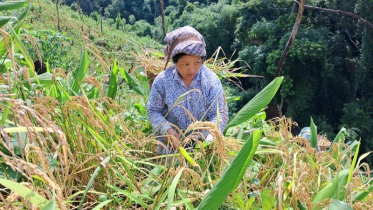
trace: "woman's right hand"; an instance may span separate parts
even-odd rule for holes
[[[180,138],[178,133],[172,128],[171,128],[167,130],[167,136],[165,137],[166,141],[166,143],[170,143],[175,151],[176,150],[177,150],[179,146],[180,142]]]

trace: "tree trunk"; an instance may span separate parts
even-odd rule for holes
[[[278,63],[278,65],[274,78],[278,77],[283,66],[283,64],[288,53],[295,39],[295,37],[299,28],[301,19],[303,15],[304,6],[307,0],[302,0],[300,4],[299,5],[298,14],[296,20],[294,24],[293,29],[288,41],[284,50],[282,54]]]
[[[164,5],[164,4],[163,0],[160,0],[161,9],[162,17],[162,28],[164,35],[165,36],[166,36],[165,21]]]
[[[59,14],[59,10],[58,3],[59,5],[59,0],[56,0],[56,4],[57,18],[58,27],[58,31],[62,31],[60,29],[60,23]]]
[[[100,23],[101,27],[100,25],[101,29],[101,35],[103,32],[102,19],[102,7],[100,7]]]

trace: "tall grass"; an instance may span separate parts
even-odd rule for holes
[[[346,132],[342,129],[329,150],[319,152],[315,147],[319,142],[314,138],[311,145],[305,138],[291,136],[291,120],[285,117],[274,124],[264,121],[265,117],[262,111],[275,94],[283,78],[277,78],[259,93],[230,121],[224,134],[220,133],[212,123],[196,121],[187,130],[210,130],[216,138],[210,146],[199,141],[195,150],[177,152],[172,155],[157,155],[157,148],[160,143],[151,133],[144,106],[146,99],[147,81],[140,82],[141,72],[131,72],[115,61],[108,84],[104,80],[104,65],[92,66],[91,57],[100,58],[100,53],[91,48],[81,51],[76,70],[67,73],[62,69],[50,69],[50,73],[33,77],[33,67],[12,56],[19,52],[12,48],[12,43],[19,44],[19,40],[4,36],[0,43],[5,49],[1,55],[12,63],[0,75],[0,157],[2,190],[0,194],[0,205],[10,208],[109,209],[120,207],[126,209],[170,209],[174,207],[181,209],[269,209],[273,208],[318,209],[345,206],[357,209],[368,209],[373,207],[373,189],[369,166],[361,162],[369,153],[357,158],[358,142],[347,145],[344,141]],[[145,68],[144,57],[134,56],[136,63]],[[229,67],[217,65],[215,71],[226,72]],[[42,8],[52,5],[35,1],[36,6]],[[316,136],[316,129],[312,129],[312,136]],[[136,51],[141,55],[142,46]],[[220,59],[211,59],[212,64]],[[124,79],[124,83],[119,85],[120,79]],[[71,17],[65,16],[62,21]],[[104,59],[98,61],[106,63]]]

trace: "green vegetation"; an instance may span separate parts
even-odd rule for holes
[[[252,88],[243,93],[233,86],[225,85],[231,118],[224,134],[219,133],[214,124],[206,122],[196,122],[188,128],[212,130],[216,139],[210,144],[199,142],[194,151],[181,150],[174,155],[162,156],[157,154],[158,142],[153,135],[147,118],[145,105],[149,91],[148,78],[163,69],[162,44],[153,40],[162,34],[156,1],[101,1],[102,4],[114,3],[102,8],[103,19],[96,1],[64,1],[72,7],[59,5],[60,32],[57,25],[56,3],[48,0],[35,0],[28,3],[24,1],[0,2],[0,23],[2,36],[0,40],[0,189],[0,205],[6,209],[133,209],[264,209],[373,209],[373,182],[370,176],[370,167],[365,161],[370,153],[370,111],[369,83],[371,32],[367,26],[354,23],[344,16],[338,24],[332,24],[328,14],[308,11],[280,77],[273,79],[275,66],[295,20],[288,1],[201,1],[193,3],[186,1],[165,1],[168,24],[167,29],[191,23],[207,37],[210,58],[204,63],[224,81],[240,79],[244,88]],[[291,134],[293,120],[284,116],[275,121],[265,121],[266,115],[263,110],[270,101],[277,101],[282,97],[285,103],[284,112],[311,129],[311,141]],[[371,2],[309,2],[333,8],[348,9],[352,4],[367,20],[372,15],[362,9]],[[46,73],[36,75],[33,60],[46,61]],[[359,53],[346,43],[346,33],[353,34],[352,41],[360,40]],[[318,134],[325,129],[335,134],[331,145],[324,145],[326,137]],[[265,77],[241,79],[247,72]],[[128,2],[132,11],[124,9],[119,13],[113,8],[128,8]],[[239,66],[241,62],[250,64],[251,69],[244,71],[247,65]],[[239,51],[230,59],[226,59],[235,49]],[[140,16],[146,14],[146,19],[141,21]],[[237,101],[239,95],[243,100]]]

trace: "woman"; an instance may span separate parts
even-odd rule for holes
[[[166,60],[166,66],[171,57],[174,64],[160,73],[155,79],[152,85],[147,104],[147,113],[151,123],[156,133],[162,136],[159,140],[169,146],[160,146],[158,151],[162,154],[168,154],[172,153],[177,149],[181,142],[181,134],[176,131],[185,132],[189,125],[196,121],[209,121],[217,124],[217,109],[220,117],[219,128],[222,133],[228,123],[228,112],[226,103],[224,99],[224,94],[221,82],[215,73],[203,65],[203,59],[206,54],[204,37],[198,31],[188,25],[171,32],[166,35],[165,40],[167,44],[164,50]],[[212,139],[212,136],[206,133],[200,138],[204,138],[209,135],[207,139]],[[217,108],[218,103],[219,109]]]

